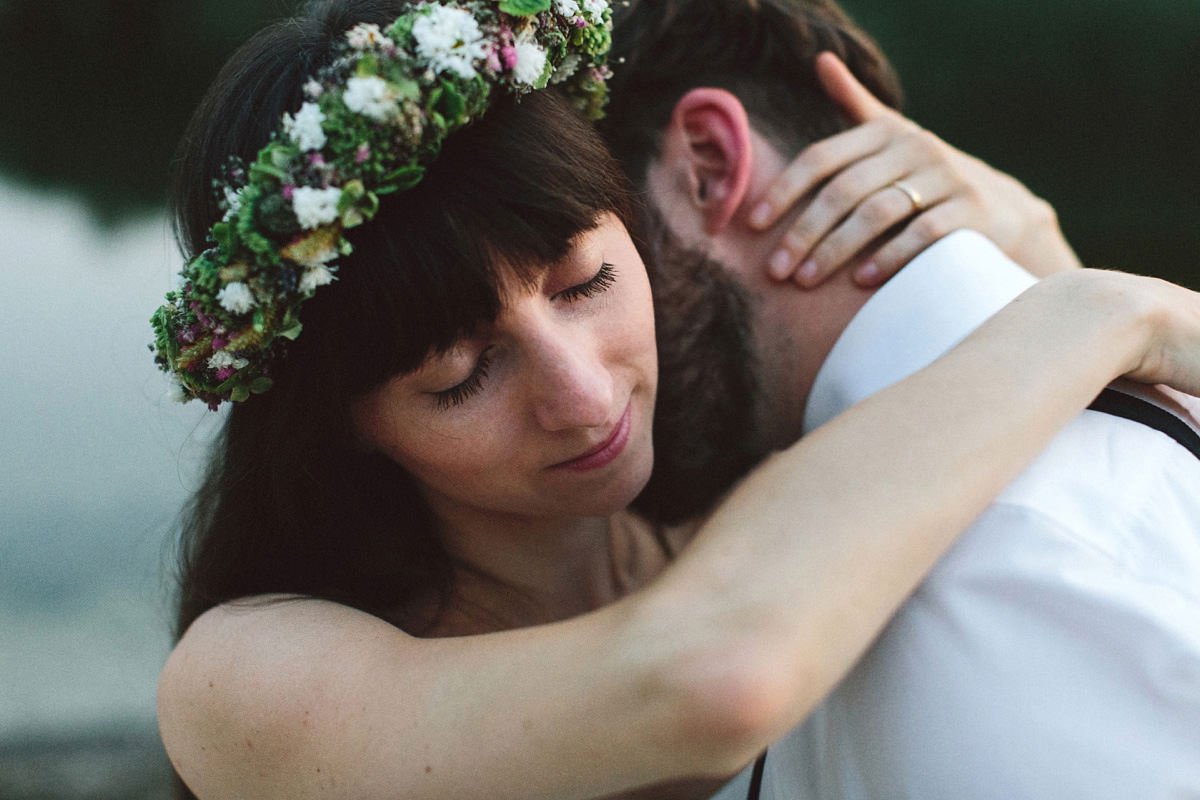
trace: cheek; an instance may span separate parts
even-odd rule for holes
[[[644,270],[639,270],[639,279],[634,287],[633,297],[630,306],[632,312],[628,327],[633,346],[637,347],[641,354],[640,360],[652,373],[656,382],[657,376],[657,350],[655,336],[655,323],[653,302],[649,283]]]
[[[446,419],[436,418],[405,432],[402,437],[393,438],[384,452],[418,479],[431,482],[441,482],[439,476],[454,480],[490,469],[505,453],[505,437],[493,420],[483,419],[471,421],[476,417],[486,415],[445,413]]]
[[[377,394],[367,396],[352,409],[352,418],[366,446],[389,458],[419,480],[453,471],[459,455],[467,448],[480,445],[479,437],[470,435],[470,430],[463,426],[446,425],[447,419],[428,418],[423,414],[405,413],[403,400],[398,401],[384,390]]]

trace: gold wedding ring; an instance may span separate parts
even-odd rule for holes
[[[912,203],[914,211],[918,212],[923,210],[924,207],[922,201],[921,196],[918,191],[903,181],[898,180],[891,183],[890,186],[899,190],[905,194]]]

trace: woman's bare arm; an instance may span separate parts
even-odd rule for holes
[[[732,772],[813,707],[863,652],[884,622],[954,537],[1102,386],[1118,374],[1200,392],[1200,297],[1170,284],[1125,275],[1079,271],[1052,277],[1033,288],[952,352],[918,374],[857,406],[760,468],[732,493],[677,562],[649,587],[608,607],[561,623],[479,636],[419,640],[365,613],[317,600],[212,609],[192,626],[168,661],[160,683],[159,713],[164,742],[179,771],[201,798],[587,798],[678,777]]]

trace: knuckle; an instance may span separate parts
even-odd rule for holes
[[[1032,211],[1031,215],[1036,222],[1047,225],[1058,226],[1058,220],[1057,212],[1049,202],[1039,197],[1034,196],[1032,206]]]
[[[811,246],[811,226],[798,226],[790,230],[784,238],[783,243],[786,248],[795,255],[801,255],[808,252]]]
[[[831,236],[823,242],[812,254],[811,258],[816,263],[819,275],[823,275],[830,271],[842,261],[841,253],[843,248],[838,244],[837,238]]]
[[[915,127],[909,134],[909,144],[916,153],[929,159],[945,160],[946,153],[939,138],[926,129]]]
[[[794,164],[796,175],[823,175],[827,170],[831,169],[834,155],[828,140],[821,140],[808,146],[797,158]]]
[[[945,214],[928,212],[915,219],[910,228],[917,237],[926,242],[932,242],[942,238],[951,231],[951,226]]]
[[[964,181],[962,187],[959,192],[960,199],[972,206],[976,208],[982,208],[985,204],[986,197],[976,185]]]
[[[843,174],[832,180],[822,192],[828,206],[834,209],[843,210],[855,207],[863,197],[866,191],[861,180],[852,174]]]
[[[875,231],[885,228],[892,222],[894,216],[889,198],[882,194],[876,193],[861,204],[856,213],[866,228]]]

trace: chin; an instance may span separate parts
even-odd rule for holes
[[[576,498],[571,513],[578,516],[609,516],[628,509],[648,482],[653,468],[653,449],[648,437],[644,443],[639,442],[636,448],[631,441],[630,451],[623,455],[629,457],[604,485],[588,491],[586,496]]]

